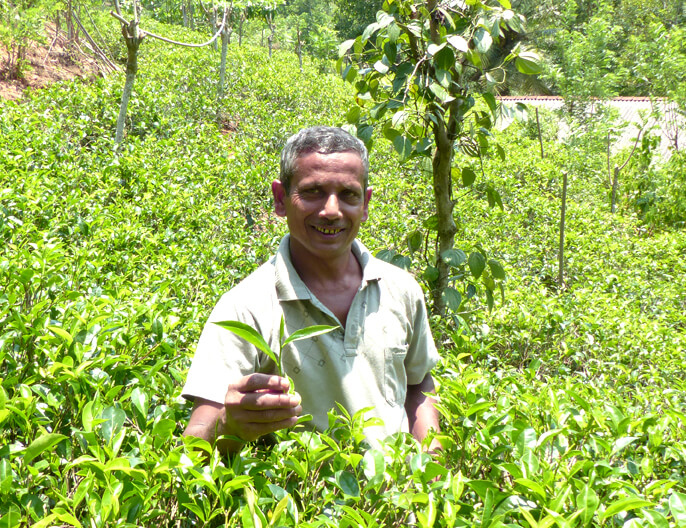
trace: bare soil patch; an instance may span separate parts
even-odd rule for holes
[[[56,34],[54,25],[46,25],[45,44],[32,42],[26,54],[26,59],[30,66],[25,68],[22,79],[9,80],[5,59],[7,52],[0,44],[0,98],[14,100],[20,100],[27,89],[39,89],[56,82],[81,78],[89,79],[101,75],[101,69],[97,61],[77,44],[69,47],[66,37],[63,33]]]

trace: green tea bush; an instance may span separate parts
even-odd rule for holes
[[[2,102],[0,114],[0,340],[0,526],[309,526],[313,527],[438,526],[682,526],[686,517],[683,351],[686,347],[684,261],[686,246],[681,232],[646,230],[635,215],[611,215],[600,185],[578,168],[584,164],[562,146],[547,145],[548,158],[539,161],[538,144],[512,129],[497,138],[509,152],[506,162],[485,158],[480,185],[456,191],[460,246],[480,245],[506,264],[505,299],[490,312],[476,295],[449,318],[432,322],[443,359],[436,372],[444,451],[429,455],[408,435],[398,435],[371,447],[363,439],[364,416],[332,409],[328,432],[281,431],[274,441],[247,445],[239,454],[227,458],[202,440],[181,437],[191,408],[179,395],[200,330],[218,297],[272,255],[286,227],[271,214],[269,184],[278,172],[278,155],[285,138],[301,127],[318,123],[343,124],[347,93],[345,85],[307,62],[301,75],[295,55],[276,50],[270,62],[264,49],[230,47],[226,94],[219,109],[216,102],[217,52],[180,50],[145,40],[122,149],[113,148],[114,125],[123,76],[57,85],[32,94],[20,104]],[[408,240],[431,208],[431,190],[423,167],[398,164],[392,149],[379,140],[372,155],[372,215],[360,235],[369,248],[409,255]],[[570,171],[565,289],[554,288],[561,166]],[[487,186],[498,190],[504,207],[489,207]],[[193,35],[159,26],[158,32],[185,38]],[[409,266],[415,270],[423,250],[415,248]]]

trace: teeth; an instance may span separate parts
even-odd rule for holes
[[[341,229],[337,229],[327,228],[315,226],[315,229],[324,234],[331,235],[331,234],[335,234],[341,231]]]

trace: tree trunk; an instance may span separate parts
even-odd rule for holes
[[[612,184],[611,201],[611,213],[615,214],[616,210],[616,197],[618,186],[618,180],[620,169],[617,165],[614,168],[614,175]]]
[[[297,43],[296,50],[299,60],[299,65],[300,71],[302,74],[303,70],[302,51],[302,47],[301,32],[299,26],[297,29]]]
[[[217,9],[215,8],[211,8],[209,12],[209,19],[212,30],[211,35],[215,30],[216,32],[217,24]],[[216,51],[217,49],[217,42],[215,41],[212,45],[214,50]]]
[[[564,250],[565,232],[566,210],[566,204],[568,180],[567,172],[563,172],[563,182],[561,206],[560,233],[559,241],[558,262],[558,291],[562,291],[564,280]]]
[[[544,149],[541,131],[539,116],[539,110],[537,107],[535,111],[536,113],[536,117],[538,136],[540,145],[541,159],[544,159]]]
[[[242,13],[239,22],[239,44],[238,42],[239,48],[242,44],[242,38],[243,32],[242,34],[243,24],[245,19]]]
[[[434,197],[438,219],[438,251],[436,257],[437,261],[438,277],[432,293],[434,314],[443,315],[445,311],[445,301],[442,295],[448,285],[450,266],[442,257],[443,253],[454,248],[454,238],[457,231],[453,216],[454,203],[451,190],[452,185],[451,176],[451,170],[454,141],[450,139],[449,135],[442,117],[438,117],[437,122],[434,126],[434,134],[436,141],[436,149],[432,159]]]
[[[217,95],[218,104],[217,105],[217,121],[218,125],[221,125],[222,114],[221,110],[221,106],[224,94],[224,88],[226,69],[226,61],[229,37],[229,32],[227,31],[227,27],[224,27],[221,38],[222,42],[220,69],[220,77]]]
[[[138,24],[137,20],[132,20],[128,26],[122,26],[122,31],[127,47],[127,56],[126,79],[121,101],[120,110],[116,127],[115,144],[118,145],[122,142],[128,103],[132,92],[137,71],[137,55],[139,47],[144,37],[139,37]]]

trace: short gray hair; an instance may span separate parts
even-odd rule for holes
[[[295,172],[295,167],[297,159],[311,153],[328,154],[343,152],[353,152],[359,154],[364,170],[364,189],[368,187],[368,180],[369,162],[367,149],[362,141],[340,128],[324,126],[316,126],[301,130],[288,139],[281,153],[280,168],[280,180],[287,194],[290,193],[291,179]]]

